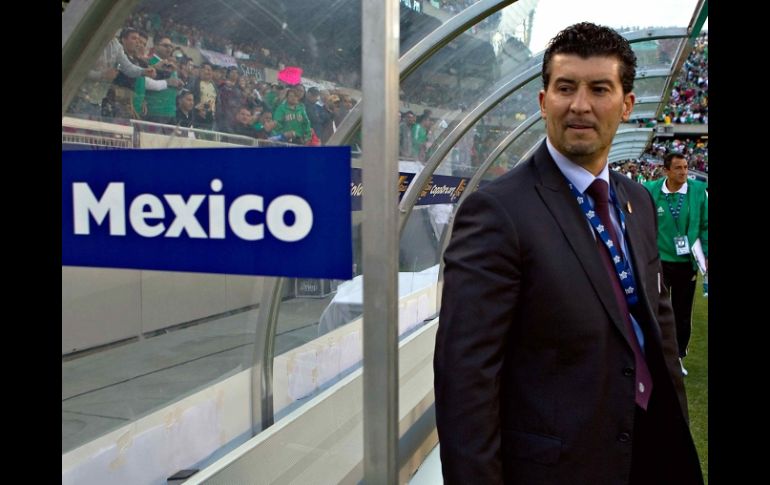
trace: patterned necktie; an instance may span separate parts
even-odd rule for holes
[[[619,281],[617,273],[611,260],[610,253],[606,247],[598,236],[596,239],[604,266],[610,278],[615,298],[622,313],[635,358],[636,376],[636,392],[635,396],[636,402],[641,408],[646,410],[652,390],[652,378],[632,324],[626,298]],[[609,213],[608,184],[603,180],[596,178],[585,192],[594,199],[594,209],[607,232],[609,237],[619,254],[622,254],[617,235]]]

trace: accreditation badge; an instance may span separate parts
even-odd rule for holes
[[[682,236],[678,236],[674,237],[674,244],[677,255],[685,255],[690,253],[690,247],[688,241],[688,239],[686,235]]]

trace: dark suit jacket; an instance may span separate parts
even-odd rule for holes
[[[544,143],[533,157],[467,198],[457,212],[452,238],[445,255],[444,286],[434,362],[437,423],[444,477],[446,483],[581,484],[628,484],[634,436],[635,402],[634,353],[591,229]],[[654,384],[648,413],[657,428],[652,434],[669,458],[677,483],[702,483],[698,460],[687,425],[686,405],[670,302],[662,281],[656,238],[656,216],[650,196],[642,186],[611,171],[611,181],[626,218],[626,234],[641,303],[632,311],[645,332],[645,349]]]

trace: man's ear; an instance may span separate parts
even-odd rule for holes
[[[622,119],[626,123],[627,122],[632,112],[635,101],[635,95],[632,91],[624,95]]]

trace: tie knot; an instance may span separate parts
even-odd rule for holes
[[[586,192],[593,198],[596,203],[604,202],[605,204],[608,200],[608,184],[604,180],[597,178],[589,186]]]

